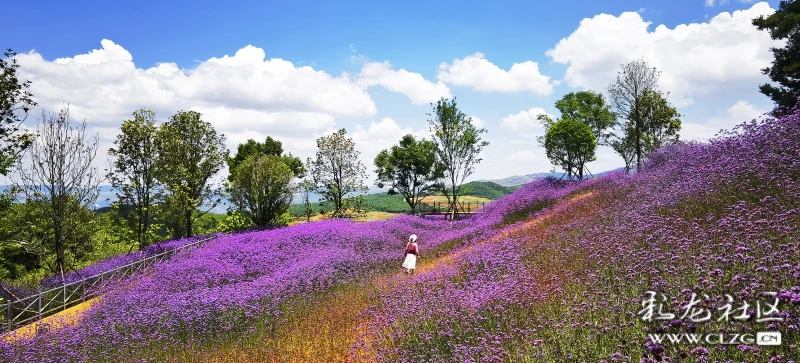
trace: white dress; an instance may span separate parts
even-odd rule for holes
[[[402,267],[408,269],[415,269],[416,267],[417,256],[415,254],[411,253],[406,253],[406,256],[404,261]]]

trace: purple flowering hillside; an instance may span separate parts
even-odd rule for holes
[[[696,362],[790,362],[800,357],[800,151],[800,109],[790,116],[745,124],[709,143],[687,143],[659,150],[638,174],[612,173],[583,183],[534,182],[487,206],[474,218],[453,223],[407,216],[369,223],[330,220],[265,231],[222,236],[199,249],[188,251],[112,289],[85,313],[79,324],[29,338],[0,342],[1,362],[253,361],[518,362]],[[783,344],[654,341],[653,334],[753,334],[757,332],[780,332]],[[417,275],[404,276],[400,268],[406,237],[418,234],[422,256]],[[646,319],[648,291],[657,293],[656,318]],[[777,309],[763,313],[764,306],[777,300]],[[734,311],[721,320],[727,304]],[[714,316],[703,320],[703,312]]]

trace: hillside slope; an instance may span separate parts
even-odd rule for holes
[[[533,182],[486,206],[476,218],[453,223],[403,216],[387,221],[356,224],[345,221],[322,221],[276,230],[225,236],[115,288],[87,311],[80,324],[10,343],[0,343],[0,361],[138,361],[147,357],[159,361],[385,361],[389,362],[624,361],[785,361],[798,357],[800,294],[800,118],[799,112],[781,119],[749,124],[708,144],[688,143],[661,149],[637,175],[612,173],[584,182]],[[704,307],[715,314],[726,305],[728,294],[736,305],[779,298],[780,310],[769,315],[780,322],[733,319],[696,322],[680,317],[682,306]],[[786,345],[761,347],[752,342],[725,346],[652,341],[651,333],[751,333],[757,331],[779,331]],[[399,270],[406,237],[412,233],[418,234],[423,255],[417,275],[406,277]],[[645,321],[639,313],[649,290],[665,296],[664,312],[677,312],[675,319]],[[698,295],[704,302],[689,305]],[[746,307],[740,313],[756,313]]]

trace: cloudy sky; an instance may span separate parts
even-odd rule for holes
[[[141,106],[155,110],[160,122],[179,110],[197,110],[225,136],[230,150],[250,138],[262,141],[268,135],[283,141],[284,149],[305,159],[315,153],[315,139],[342,127],[348,130],[370,172],[377,152],[398,142],[407,133],[429,138],[426,114],[439,97],[456,97],[461,109],[489,131],[484,137],[490,142],[472,180],[549,171],[552,167],[534,138],[543,132],[535,117],[542,112],[558,117],[554,102],[568,92],[589,89],[604,92],[624,61],[643,56],[662,72],[660,87],[683,116],[683,139],[707,139],[720,130],[757,117],[772,107],[769,99],[758,92],[758,85],[769,80],[759,72],[773,60],[768,48],[780,45],[750,24],[753,18],[773,13],[779,1],[759,2],[740,0],[611,1],[577,0],[566,2],[513,1],[408,1],[380,4],[370,1],[313,2],[300,0],[275,4],[271,1],[138,1],[133,5],[111,5],[105,1],[58,2],[29,0],[4,4],[6,25],[1,46],[17,50],[23,76],[33,82],[32,91],[42,109],[55,110],[69,102],[73,120],[84,120],[101,138],[98,166],[106,167],[105,154],[124,119]],[[618,168],[624,162],[609,149],[601,148],[589,169],[594,172]],[[28,120],[31,127],[40,116],[40,108]]]

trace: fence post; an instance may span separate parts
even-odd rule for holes
[[[37,320],[41,320],[42,318],[42,297],[41,292],[37,297],[38,307],[37,312],[38,310],[38,316]]]
[[[65,310],[66,310],[66,304],[67,300],[66,293],[66,285],[62,285],[62,302],[63,300],[62,307],[62,311]]]
[[[8,326],[7,331],[11,331],[13,329],[12,314],[12,300],[7,301],[7,328]]]

